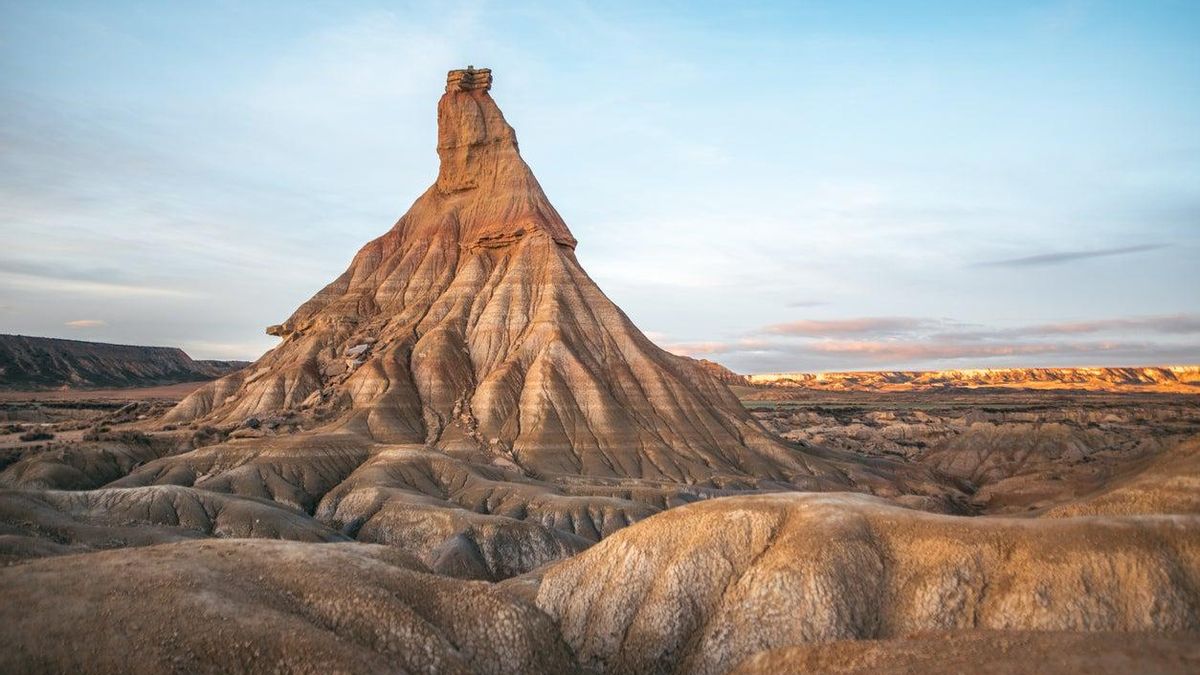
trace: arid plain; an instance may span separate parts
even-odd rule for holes
[[[518,152],[516,137],[491,96],[490,70],[452,70],[437,109],[439,176],[394,227],[362,248],[346,271],[269,332],[281,343],[253,364],[193,362],[183,352],[119,356],[100,347],[57,346],[4,342],[6,375],[53,366],[88,386],[36,393],[8,391],[0,402],[0,634],[4,672],[470,672],[497,673],[1052,672],[1196,672],[1200,667],[1200,370],[1194,367],[745,377],[660,349],[595,285],[574,256],[576,241]],[[158,389],[118,389],[88,372],[121,370],[120,386],[162,384]]]

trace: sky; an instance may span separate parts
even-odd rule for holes
[[[341,272],[361,245],[387,230],[437,176],[435,108],[447,70],[471,64],[494,69],[493,96],[517,131],[522,154],[577,238],[581,265],[645,333],[670,351],[716,360],[740,372],[1200,363],[1200,2],[788,2],[784,3],[514,2],[0,2],[0,332],[182,347],[195,358],[255,358],[278,342],[263,333]]]

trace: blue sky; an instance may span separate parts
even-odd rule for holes
[[[644,331],[671,350],[716,359],[740,371],[1200,362],[1200,5],[1195,2],[639,3],[0,3],[0,331],[182,347],[196,357],[253,358],[276,342],[262,333],[342,271],[361,244],[386,230],[436,176],[435,107],[447,69],[472,64],[495,69],[494,96],[519,134],[523,154],[576,235],[583,266]]]

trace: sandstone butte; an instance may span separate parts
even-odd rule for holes
[[[269,332],[283,342],[250,367],[209,384],[186,398],[167,417],[168,422],[231,424],[288,410],[309,411],[331,422],[323,429],[385,444],[437,450],[444,455],[541,476],[578,475],[697,483],[723,476],[775,480],[804,485],[852,486],[844,469],[785,444],[764,431],[725,386],[691,360],[669,354],[652,343],[584,272],[575,256],[576,240],[520,155],[515,134],[490,94],[490,70],[452,71],[438,107],[439,176],[389,232],[365,245],[344,273]]]
[[[1196,672],[1200,663],[1200,530],[1195,441],[1165,451],[1141,473],[1061,509],[1014,518],[966,517],[921,511],[955,511],[956,482],[923,465],[784,442],[760,427],[705,367],[658,350],[600,291],[574,259],[574,239],[518,154],[515,136],[489,95],[490,71],[453,71],[439,106],[439,178],[390,232],[365,246],[345,273],[273,330],[284,341],[255,364],[200,390],[169,413],[174,423],[198,427],[126,443],[115,437],[30,455],[0,471],[0,562],[0,667],[3,672],[291,671],[508,673],[947,672]],[[262,419],[211,445],[205,427],[241,425],[250,415]],[[296,434],[274,430],[272,418],[302,421]]]
[[[954,513],[965,498],[956,482],[924,467],[783,441],[763,428],[709,368],[656,347],[597,286],[575,258],[576,240],[519,154],[516,136],[490,94],[490,70],[452,71],[438,106],[438,178],[387,233],[365,245],[344,273],[269,332],[283,341],[254,364],[199,388],[168,413],[162,422],[199,429],[239,427],[227,442],[199,445],[189,452],[139,448],[113,461],[106,449],[82,450],[70,459],[34,458],[10,467],[0,484],[29,488],[121,488],[71,500],[53,496],[17,499],[12,507],[23,514],[57,512],[67,519],[105,511],[111,537],[124,536],[121,513],[148,511],[147,525],[184,518],[174,512],[211,504],[231,516],[198,518],[205,532],[296,531],[294,522],[270,527],[239,522],[241,515],[262,512],[235,499],[264,499],[310,515],[321,525],[307,536],[329,539],[332,534],[404,548],[439,573],[486,579],[506,578],[573,554],[615,531],[667,508],[710,497],[762,490],[843,490],[863,492],[919,507]],[[232,498],[149,490],[171,485]]]

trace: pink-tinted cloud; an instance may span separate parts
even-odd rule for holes
[[[930,360],[944,360],[968,358],[989,358],[1024,355],[1102,352],[1126,348],[1125,344],[1108,342],[1092,343],[1019,343],[997,344],[961,343],[930,341],[840,341],[832,340],[812,343],[800,347],[798,351],[807,351],[824,354],[833,354],[868,358],[875,361]]]
[[[744,338],[734,341],[715,341],[664,343],[660,345],[663,349],[677,355],[695,357],[702,355],[711,355],[735,352],[754,352],[773,349],[776,345],[768,341],[757,338]]]
[[[1101,319],[1082,321],[1047,323],[1007,328],[941,332],[925,336],[931,340],[968,341],[1008,340],[1103,333],[1183,335],[1200,333],[1200,315],[1190,314],[1177,314],[1155,316]]]
[[[661,347],[667,351],[680,356],[696,357],[702,355],[712,355],[726,353],[732,351],[735,346],[733,343],[725,342],[689,342],[685,343],[670,343],[662,344]]]
[[[762,333],[800,337],[822,337],[868,335],[891,335],[910,332],[938,324],[934,320],[919,318],[895,317],[865,317],[861,318],[826,320],[802,320],[770,325],[763,328]]]
[[[100,327],[107,325],[105,321],[94,319],[81,319],[64,322],[66,326],[71,328],[82,329]]]
[[[1032,335],[1081,334],[1111,331],[1146,331],[1171,334],[1183,334],[1200,333],[1200,315],[1175,314],[1175,315],[1111,319],[1087,321],[1054,323],[1031,326],[1026,329]]]

